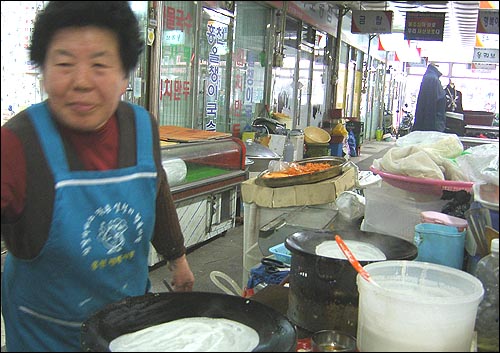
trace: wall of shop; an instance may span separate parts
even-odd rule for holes
[[[268,116],[271,111],[282,113],[282,121],[291,129],[302,129],[310,125],[321,126],[323,120],[328,118],[333,109],[342,109],[342,116],[355,118],[365,123],[365,138],[372,139],[383,121],[384,111],[392,111],[394,124],[400,120],[401,108],[405,102],[413,109],[424,68],[410,68],[392,60],[386,51],[377,49],[377,36],[351,33],[351,12],[332,3],[313,3],[297,1],[207,1],[197,2],[175,1],[130,1],[131,5],[138,18],[145,44],[137,69],[131,73],[129,86],[123,98],[146,107],[158,118],[160,125],[173,125],[199,129],[233,133],[237,136],[250,129],[254,118]],[[10,116],[9,107],[15,112],[44,99],[42,80],[39,70],[31,66],[27,57],[27,48],[31,26],[37,11],[45,6],[43,1],[27,2],[2,2],[2,113]],[[464,109],[498,111],[498,64],[493,72],[473,72],[463,64],[446,64],[447,71],[443,73],[443,86],[451,78],[464,95]]]
[[[130,75],[129,87],[123,98],[146,107],[157,116],[161,125],[174,125],[209,130],[237,133],[249,128],[255,118],[268,115],[270,111],[278,111],[289,116],[287,127],[302,129],[310,125],[318,126],[331,108],[347,109],[349,117],[363,114],[360,86],[363,81],[362,65],[367,45],[367,36],[350,35],[350,22],[348,13],[342,26],[342,43],[340,51],[335,46],[340,9],[336,5],[314,4],[294,1],[240,2],[130,1],[131,5],[139,20],[145,46],[137,67]],[[13,2],[2,4],[2,35],[2,83],[8,88],[2,96],[2,110],[7,116],[45,98],[40,70],[30,65],[26,49],[36,12],[43,8],[46,2],[33,2]],[[337,72],[333,72],[334,64],[342,56]],[[336,89],[336,98],[331,97],[334,85]],[[236,13],[246,14],[236,20]]]
[[[364,95],[376,90],[367,90],[366,86],[374,83],[366,63],[369,36],[350,34],[350,16],[346,15],[341,36],[348,32],[338,51],[335,47],[340,8],[332,5],[277,1],[257,2],[235,2],[232,8],[224,7],[226,2],[209,1],[201,2],[165,1],[151,3],[157,17],[154,46],[160,47],[150,60],[159,62],[159,78],[152,74],[150,79],[159,81],[157,91],[151,91],[150,110],[154,111],[154,105],[159,106],[157,115],[161,125],[173,125],[238,134],[250,129],[254,119],[269,116],[269,112],[278,112],[284,115],[282,122],[290,129],[302,129],[309,125],[320,126],[324,118],[333,107],[345,110],[344,114],[362,119],[367,109],[360,106],[368,99],[363,99],[361,87],[365,86]],[[381,60],[380,53],[374,52],[373,64]],[[334,72],[335,60],[339,61],[338,70]],[[332,97],[333,86],[336,90],[336,98]],[[210,37],[209,32],[217,33],[215,38]],[[370,119],[372,109],[368,109]]]

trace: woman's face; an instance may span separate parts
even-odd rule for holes
[[[75,130],[88,131],[96,130],[105,124],[114,113],[121,97],[129,84],[121,62],[118,39],[114,33],[108,30],[90,26],[88,27],[74,27],[66,28],[56,32],[47,50],[47,55],[43,69],[44,81],[44,86],[49,98],[48,102],[51,109],[60,123]]]

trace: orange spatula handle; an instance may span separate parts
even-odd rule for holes
[[[368,281],[372,282],[372,280],[368,272],[365,270],[354,256],[343,240],[339,235],[335,235],[335,239],[340,248],[348,260],[352,265],[357,272],[364,278]]]

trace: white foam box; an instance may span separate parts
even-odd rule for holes
[[[364,189],[365,203],[365,210],[364,219],[361,225],[361,230],[373,232],[395,236],[413,242],[416,224],[422,223],[421,218],[421,213],[425,211],[434,211],[441,212],[442,208],[450,200],[441,200],[439,195],[416,193],[397,188],[382,181],[382,182],[368,187]]]

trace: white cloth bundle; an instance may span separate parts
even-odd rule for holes
[[[170,186],[175,186],[183,183],[187,175],[187,167],[185,163],[182,159],[178,158],[171,158],[169,159],[162,160],[162,165],[167,175],[168,182]]]
[[[450,134],[433,131],[415,131],[402,137],[396,142],[396,147],[389,149],[383,157],[373,161],[373,166],[378,169],[389,173],[420,178],[426,178],[444,180],[463,181],[467,180],[465,176],[456,163],[450,160],[460,155],[463,151],[463,146],[458,137],[454,134]]]

